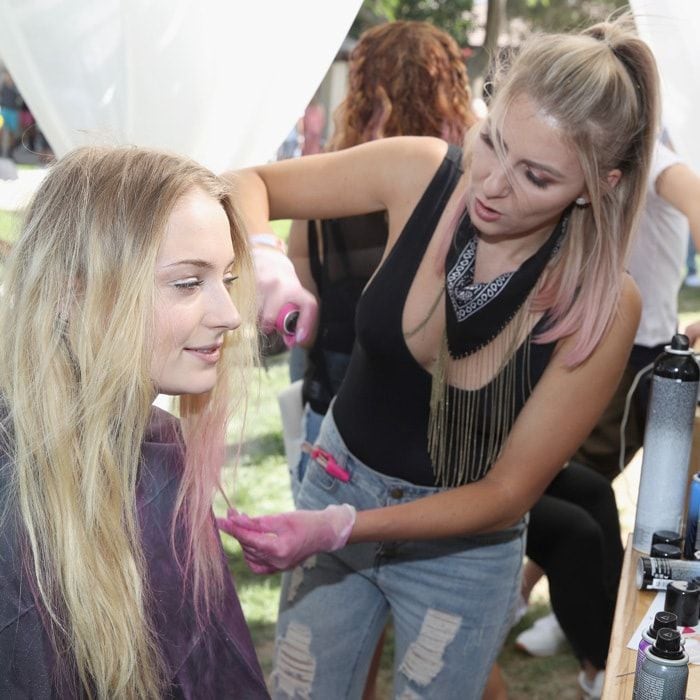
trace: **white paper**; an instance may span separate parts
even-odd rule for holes
[[[637,650],[642,636],[642,632],[648,629],[653,623],[654,617],[657,612],[664,611],[665,591],[657,593],[640,623],[627,644],[627,648]],[[685,650],[689,657],[690,663],[696,664],[700,664],[700,623],[694,627],[684,627],[680,630],[685,644]]]

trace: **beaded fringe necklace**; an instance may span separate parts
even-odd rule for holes
[[[539,316],[532,311],[532,301],[536,295],[538,282],[547,265],[559,248],[567,227],[569,215],[568,209],[543,245],[516,270],[499,276],[487,283],[474,283],[477,242],[476,232],[466,212],[458,224],[453,243],[447,256],[445,284],[424,322],[405,336],[409,337],[420,331],[445,295],[446,322],[438,355],[433,369],[428,430],[428,446],[437,486],[452,487],[481,479],[498,458],[516,419],[517,394],[525,398],[530,394],[530,340]]]

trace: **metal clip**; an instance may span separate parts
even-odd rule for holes
[[[313,460],[314,460],[331,476],[345,482],[350,482],[350,475],[348,471],[339,465],[331,454],[324,450],[316,446],[306,442],[302,444],[302,451],[307,452]]]

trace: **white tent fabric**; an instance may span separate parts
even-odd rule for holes
[[[0,0],[0,54],[55,152],[60,155],[78,145],[89,142],[123,143],[164,148],[186,154],[216,171],[267,161],[303,112],[336,53],[360,5],[361,0],[93,0]]]
[[[700,73],[700,2],[696,0],[630,0],[641,37],[650,45],[656,57],[661,77],[663,102],[663,122],[669,133],[675,148],[696,171],[700,172],[700,136],[696,125],[700,114],[700,84],[696,78]]]

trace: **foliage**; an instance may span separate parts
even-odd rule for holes
[[[628,5],[627,0],[506,0],[506,11],[509,19],[521,18],[528,27],[534,30],[549,31],[565,31],[585,26],[597,21],[601,21],[620,8]]]
[[[470,13],[473,5],[473,0],[365,0],[350,31],[350,35],[356,38],[366,29],[373,25],[387,21],[400,20],[408,20],[427,21],[452,35],[460,46],[466,45],[466,35],[473,28],[473,24]]]

